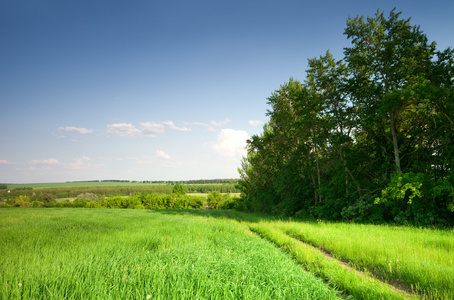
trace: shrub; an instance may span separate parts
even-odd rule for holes
[[[234,205],[234,204],[230,196],[230,194],[222,194],[218,191],[217,191],[210,193],[207,197],[207,204],[208,208],[214,209],[223,208],[224,206],[229,207]]]
[[[77,196],[77,199],[82,200],[82,199],[92,201],[98,201],[99,199],[97,195],[92,193],[88,193],[88,192],[86,193],[82,193]]]

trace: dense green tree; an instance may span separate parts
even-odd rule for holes
[[[361,113],[365,130],[374,127],[376,123],[380,123],[382,128],[389,137],[392,144],[392,150],[394,157],[395,171],[402,172],[401,152],[406,143],[410,142],[406,128],[408,118],[418,117],[413,113],[424,105],[422,95],[418,93],[420,86],[425,84],[435,50],[435,43],[429,44],[426,35],[421,32],[418,26],[412,26],[409,19],[399,19],[400,14],[392,10],[386,19],[383,12],[377,11],[375,18],[370,17],[366,18],[358,16],[347,20],[347,27],[344,32],[352,41],[352,46],[344,49],[345,59],[351,72],[349,80],[351,99],[356,105]],[[412,151],[410,146],[407,151]]]
[[[185,189],[183,185],[179,183],[178,183],[174,185],[172,192],[174,194],[181,195],[185,195],[186,193]]]
[[[238,206],[245,209],[284,214],[309,215],[319,218],[371,221],[385,221],[454,224],[454,176],[451,171],[454,167],[454,50],[436,51],[436,43],[429,43],[425,34],[416,26],[410,24],[410,19],[401,19],[400,14],[392,10],[387,18],[380,10],[372,17],[348,18],[345,34],[351,41],[351,46],[344,49],[344,60],[335,60],[328,50],[324,56],[309,59],[306,80],[302,83],[292,78],[268,98],[270,121],[264,126],[262,134],[254,135],[248,142],[248,152],[239,170],[241,178],[236,186],[242,191]]]

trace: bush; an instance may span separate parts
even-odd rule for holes
[[[97,201],[99,200],[98,196],[96,194],[90,193],[86,192],[88,193],[82,193],[77,196],[77,199],[82,200]]]
[[[32,207],[32,203],[31,202],[30,197],[21,195],[20,196],[16,198],[15,202],[15,206],[22,207]]]
[[[222,194],[218,191],[217,191],[210,193],[207,197],[207,207],[211,209],[216,209],[223,208],[232,207],[235,205],[229,194]]]
[[[174,194],[181,195],[185,195],[186,193],[185,189],[182,184],[177,183],[179,184],[176,184],[173,188],[172,193]]]

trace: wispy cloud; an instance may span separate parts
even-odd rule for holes
[[[222,129],[219,133],[217,138],[217,142],[212,144],[212,148],[220,155],[230,159],[240,159],[241,157],[246,155],[246,141],[249,137],[248,133],[245,131],[230,129]]]
[[[232,121],[228,119],[225,119],[225,120],[217,122],[218,121],[211,120],[209,123],[199,122],[185,123],[189,125],[201,126],[208,127],[206,128],[210,131],[217,131],[221,130],[218,128],[226,125]]]
[[[162,124],[168,125],[171,129],[179,131],[190,132],[191,130],[190,128],[186,127],[177,127],[174,123],[173,121],[166,121],[161,123],[164,123]]]
[[[59,164],[59,160],[54,158],[48,158],[50,159],[36,160],[32,160],[32,163],[35,164],[51,165],[55,165]]]
[[[174,130],[188,132],[192,130],[187,127],[179,127],[175,125],[173,121],[166,121],[161,123],[163,124],[152,122],[141,122],[139,128],[131,124],[125,123],[119,123],[107,125],[108,129],[107,134],[123,137],[156,137],[158,133],[162,133],[166,130],[164,125],[170,126],[169,127]]]
[[[135,127],[134,125],[125,123],[116,123],[118,124],[113,124],[107,125],[108,129],[107,133],[111,135],[113,135],[123,137],[129,136],[132,137],[156,137],[155,132],[155,131],[149,129],[153,126],[150,126],[146,125],[142,130]],[[141,123],[144,124],[149,124],[147,123]]]
[[[94,164],[89,162],[93,160],[91,158],[84,156],[74,161],[76,162],[65,163],[64,166],[67,169],[77,170],[86,169],[95,169],[105,166],[102,164]]]
[[[93,160],[88,157],[84,156],[79,158],[72,162],[62,162],[57,159],[53,158],[38,160],[32,160],[30,170],[46,170],[50,171],[67,170],[88,170],[97,169],[105,165],[102,164],[94,164],[90,162]]]
[[[68,126],[70,127],[59,127],[58,130],[60,131],[77,132],[81,134],[88,134],[93,133],[93,129],[89,129],[78,127],[74,127]]]
[[[256,120],[251,120],[247,123],[251,126],[258,126],[262,124],[262,121]]]
[[[0,165],[6,165],[15,164],[12,162],[10,162],[6,160],[0,160]]]
[[[142,122],[140,124],[142,128],[142,132],[145,136],[148,135],[152,135],[156,133],[161,133],[165,131],[164,125],[158,123],[152,122]]]
[[[210,125],[217,127],[221,127],[226,125],[232,121],[228,119],[225,119],[225,120],[218,122],[217,122],[213,120],[210,121]]]
[[[168,160],[171,159],[171,156],[163,151],[161,150],[157,150],[156,153],[158,157]]]

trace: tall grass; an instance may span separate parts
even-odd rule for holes
[[[412,286],[413,289],[429,298],[442,299],[454,299],[454,230],[438,230],[423,228],[389,226],[385,225],[365,225],[340,223],[310,222],[294,222],[274,221],[273,226],[280,229],[289,234],[317,246],[322,247],[332,252],[338,259],[346,259],[360,268],[370,270],[380,277],[386,280],[401,280]]]
[[[301,268],[289,256],[250,232],[247,227],[231,219],[227,219],[221,212],[80,209],[2,209],[0,215],[0,298],[5,299],[230,299],[337,299],[336,291],[329,290],[323,282]]]
[[[379,299],[410,299],[414,297],[392,289],[367,274],[358,274],[342,266],[338,263],[326,257],[319,251],[310,246],[300,242],[297,240],[288,236],[278,229],[274,228],[271,224],[262,222],[250,224],[251,229],[280,247],[286,250],[294,256],[298,262],[304,265],[309,271],[313,272],[329,281],[332,284],[341,288],[358,299],[368,299],[372,300]]]

